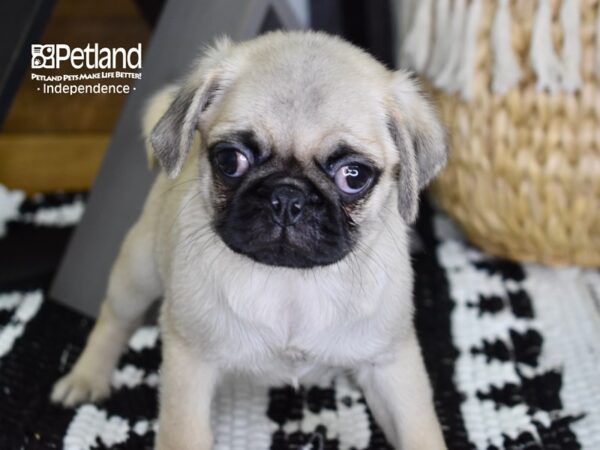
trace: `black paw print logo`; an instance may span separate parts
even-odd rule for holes
[[[49,45],[33,44],[31,52],[31,62],[32,68],[40,69],[41,68],[54,68],[54,45]]]
[[[38,56],[37,56],[33,58],[32,66],[35,68],[39,68],[43,66],[44,62],[43,58]]]

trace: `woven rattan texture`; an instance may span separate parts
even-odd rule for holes
[[[449,129],[451,153],[449,165],[433,185],[433,192],[437,201],[462,227],[470,239],[489,253],[520,260],[559,264],[600,265],[600,82],[594,70],[598,0],[580,0],[581,10],[582,88],[574,94],[539,92],[529,59],[532,25],[537,2],[512,0],[510,4],[512,19],[510,40],[524,74],[520,83],[505,95],[493,94],[491,87],[492,79],[493,50],[490,36],[495,10],[495,2],[484,1],[476,48],[476,59],[472,102],[465,102],[457,95],[436,91],[442,116]],[[552,32],[555,47],[559,48],[563,38],[558,16],[560,1],[554,1]]]

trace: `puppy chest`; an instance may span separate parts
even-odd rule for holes
[[[378,317],[370,317],[362,320],[350,319],[325,308],[315,308],[309,307],[307,311],[297,307],[280,308],[277,314],[272,317],[273,321],[266,324],[262,332],[248,324],[248,334],[261,333],[261,339],[264,347],[249,348],[257,339],[238,341],[239,348],[245,347],[272,360],[286,367],[290,367],[302,371],[305,366],[324,365],[351,365],[360,361],[370,360],[383,351],[389,336],[385,332]]]
[[[361,360],[368,360],[380,350],[382,342],[386,341],[384,328],[372,314],[366,314],[355,306],[351,308],[351,299],[343,295],[333,298],[338,293],[332,292],[335,284],[329,283],[329,291],[305,279],[295,283],[284,277],[266,276],[261,280],[260,268],[256,268],[253,277],[248,280],[239,277],[236,284],[227,283],[221,292],[206,292],[193,303],[198,309],[190,313],[189,302],[183,302],[181,308],[177,310],[179,322],[186,325],[186,330],[201,347],[205,354],[211,354],[222,363],[237,370],[270,368],[274,370],[292,371],[302,371],[305,366],[315,366],[350,365]]]
[[[289,361],[292,364],[302,364],[308,362],[310,355],[308,350],[292,345],[287,345],[281,352],[281,357],[285,360]]]

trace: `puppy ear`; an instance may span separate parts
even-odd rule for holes
[[[401,215],[407,223],[412,223],[416,218],[418,210],[418,194],[446,164],[448,155],[446,133],[432,105],[421,91],[417,82],[404,72],[396,72],[393,76],[393,89],[391,109],[388,124],[392,137],[400,155],[397,173],[399,186],[398,206]]]
[[[190,151],[194,136],[203,115],[216,101],[222,95],[222,86],[219,80],[218,64],[222,61],[227,51],[231,46],[231,42],[227,38],[216,43],[214,47],[208,50],[195,66],[191,74],[187,77],[179,88],[170,87],[161,92],[152,99],[144,118],[144,128],[151,128],[149,135],[149,140],[154,155],[170,178],[174,178],[179,174]],[[160,118],[150,126],[160,111]]]
[[[145,147],[148,165],[149,169],[153,169],[157,162],[157,158],[155,157],[154,150],[151,140],[152,131],[156,125],[169,108],[173,101],[179,90],[179,86],[173,85],[168,85],[153,95],[147,103],[145,107],[142,119],[142,133],[145,140]]]

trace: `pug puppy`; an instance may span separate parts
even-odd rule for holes
[[[408,228],[417,215],[419,193],[445,164],[447,157],[444,129],[414,80],[403,72],[391,72],[366,53],[341,39],[314,32],[274,32],[241,44],[222,39],[202,57],[182,84],[168,87],[150,101],[143,123],[150,149],[162,167],[138,221],[127,234],[113,269],[100,315],[85,349],[70,373],[56,383],[51,399],[66,406],[102,399],[109,393],[111,375],[123,348],[154,299],[164,296],[160,317],[163,357],[160,379],[160,406],[157,450],[209,450],[213,444],[210,427],[210,404],[218,382],[227,371],[249,374],[271,384],[298,383],[331,368],[353,372],[379,425],[395,449],[446,449],[433,404],[430,386],[413,325],[412,272],[409,254]]]

